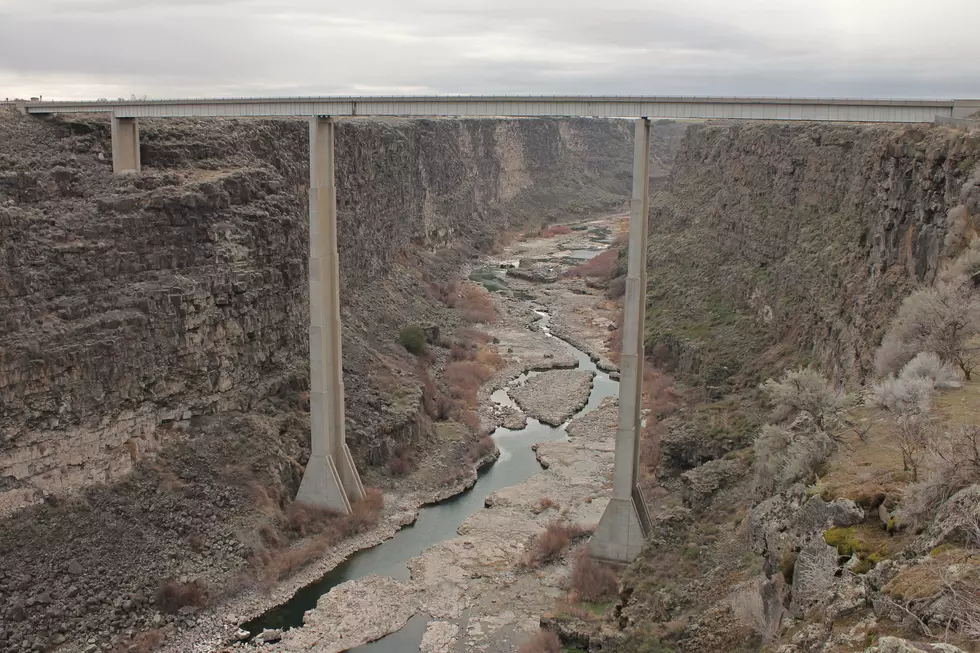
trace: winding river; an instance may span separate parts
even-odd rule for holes
[[[409,580],[408,562],[431,546],[457,536],[457,529],[466,518],[483,508],[485,498],[495,491],[520,483],[541,469],[531,446],[541,442],[567,440],[566,424],[554,428],[530,417],[525,428],[518,430],[497,428],[492,435],[501,455],[495,464],[482,472],[473,488],[445,501],[421,508],[416,524],[401,529],[392,538],[377,546],[356,553],[319,580],[298,591],[290,600],[245,624],[243,628],[255,635],[268,628],[288,629],[302,626],[305,612],[315,607],[318,598],[340,583],[373,575],[387,576],[404,581]],[[430,617],[423,614],[414,617],[400,630],[374,642],[350,650],[362,653],[405,653],[418,648]],[[587,404],[575,416],[595,410],[604,397],[618,396],[619,383],[597,368],[588,355],[566,342],[561,341],[578,360],[577,369],[597,372]],[[537,322],[538,328],[550,337],[549,316],[543,309],[534,309],[540,318]],[[500,405],[515,405],[505,388],[494,393],[491,398]],[[538,372],[528,372],[513,380],[508,387],[519,385]]]

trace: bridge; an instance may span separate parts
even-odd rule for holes
[[[18,103],[25,114],[107,113],[111,115],[112,164],[116,174],[140,172],[139,119],[178,117],[307,117],[310,122],[309,254],[311,455],[296,499],[347,513],[365,493],[346,442],[341,354],[341,335],[334,148],[335,118],[361,116],[438,117],[533,117],[538,116],[622,118],[636,118],[628,268],[625,299],[618,426],[615,449],[613,494],[589,546],[594,557],[625,564],[637,556],[652,526],[638,485],[646,279],[646,244],[648,235],[650,130],[651,118],[698,119],[777,120],[904,123],[955,122],[980,112],[980,100],[932,100],[702,97],[496,96],[413,97],[322,97]]]

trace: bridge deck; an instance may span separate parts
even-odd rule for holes
[[[297,98],[183,99],[142,101],[34,102],[24,104],[26,112],[33,114],[109,112],[120,118],[167,117],[227,117],[326,116],[491,117],[574,116],[614,118],[642,117],[686,119],[743,119],[869,122],[933,122],[936,117],[957,117],[964,102],[972,108],[977,101],[948,100],[777,98],[699,97],[538,96],[420,96],[416,97],[319,97]]]

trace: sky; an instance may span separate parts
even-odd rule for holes
[[[0,99],[43,95],[44,99],[63,99],[338,95],[494,94],[819,96],[823,97],[980,98],[980,0],[409,0],[4,0],[0,0]]]

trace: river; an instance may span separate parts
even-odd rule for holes
[[[481,473],[475,485],[468,491],[439,503],[422,508],[415,524],[402,529],[390,539],[375,547],[358,552],[320,579],[297,592],[290,600],[245,624],[243,628],[255,635],[266,629],[288,629],[302,626],[305,612],[315,607],[318,598],[340,583],[373,575],[386,576],[401,580],[409,580],[408,562],[434,544],[456,537],[458,528],[466,518],[483,508],[486,497],[495,491],[521,483],[541,469],[531,446],[539,443],[567,439],[565,424],[555,428],[530,417],[525,428],[516,431],[500,427],[491,434],[501,454],[496,463]],[[351,649],[360,653],[404,653],[418,649],[429,618],[424,614],[413,617],[402,629],[375,642]],[[597,368],[588,355],[566,342],[562,341],[578,362],[577,369],[596,372],[588,402],[575,416],[582,415],[595,409],[604,398],[618,396],[619,383]],[[537,307],[538,328],[550,337],[549,314]],[[503,405],[514,405],[505,388],[494,393],[492,400]],[[519,385],[537,373],[529,372],[513,380],[508,387]]]

